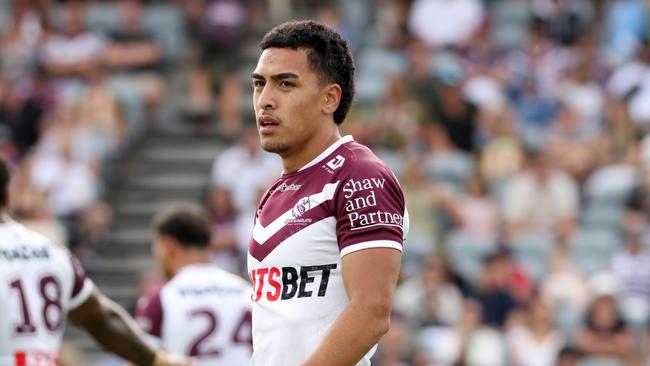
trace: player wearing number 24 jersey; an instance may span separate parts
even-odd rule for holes
[[[252,351],[250,283],[207,262],[207,248],[210,244],[210,225],[205,213],[197,207],[181,205],[169,209],[159,214],[154,220],[155,235],[154,252],[164,273],[170,280],[160,290],[139,299],[136,318],[139,323],[163,349],[169,352],[194,357],[196,366],[227,365],[249,365]]]
[[[403,193],[393,173],[370,149],[354,141],[351,136],[340,137],[338,125],[343,122],[351,104],[354,91],[354,66],[347,42],[332,29],[314,21],[300,21],[281,24],[270,31],[261,42],[262,52],[252,76],[254,89],[253,98],[261,144],[265,150],[279,154],[283,164],[283,173],[263,196],[258,207],[248,253],[248,270],[253,286],[253,355],[251,365],[316,366],[369,365],[378,341],[388,330],[393,293],[399,273],[402,245],[409,227]]]
[[[0,366],[54,366],[58,364],[57,357],[67,319],[84,328],[106,349],[138,365],[185,365],[186,361],[169,359],[162,351],[157,351],[147,343],[145,335],[123,309],[102,295],[85,275],[80,263],[63,247],[52,243],[44,237],[13,221],[3,214],[0,218]],[[0,208],[3,212],[8,201],[9,170],[5,162],[0,158]]]

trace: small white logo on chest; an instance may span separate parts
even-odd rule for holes
[[[339,168],[344,164],[345,158],[340,155],[337,155],[336,157],[327,162],[327,165],[330,169],[335,170]]]
[[[296,191],[300,189],[301,187],[301,185],[295,184],[289,184],[283,183],[275,190],[278,191],[282,192],[289,191]]]
[[[294,218],[297,218],[301,216],[307,211],[310,209],[311,205],[309,197],[305,197],[301,199],[300,199],[293,208],[292,210],[292,214]]]

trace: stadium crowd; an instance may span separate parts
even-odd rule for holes
[[[55,2],[48,0],[0,0],[0,151],[18,167],[12,196],[14,217],[73,247],[83,260],[110,226],[113,212],[101,196],[115,160],[155,122],[175,63],[190,62],[183,119],[216,126],[220,140],[231,146],[215,159],[207,208],[214,214],[214,261],[245,276],[245,255],[257,199],[281,168],[278,158],[259,150],[251,116],[249,79],[261,34],[283,19],[310,17],[322,21],[343,33],[353,46],[357,65],[357,100],[342,130],[370,147],[394,169],[403,187],[412,224],[403,255],[403,274],[396,293],[391,329],[381,342],[374,361],[377,366],[417,365],[650,365],[650,23],[650,3],[645,0],[453,0],[256,1],[252,0],[132,1]],[[187,57],[185,49],[193,49],[196,57]]]

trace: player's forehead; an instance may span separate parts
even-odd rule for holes
[[[268,48],[263,51],[253,72],[254,75],[259,75],[268,78],[274,75],[291,73],[296,75],[300,78],[315,76],[308,63],[308,51],[303,48],[294,49],[288,48]]]

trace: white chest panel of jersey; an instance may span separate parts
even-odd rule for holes
[[[195,366],[222,365],[248,365],[252,354],[251,323],[251,286],[247,281],[212,265],[193,265],[185,267],[156,294],[139,302],[137,320],[150,335],[154,336],[165,351],[196,358]]]
[[[405,210],[403,194],[392,172],[365,146],[355,143],[351,137],[344,137],[303,168],[295,172],[282,175],[262,198],[257,213],[248,255],[248,270],[253,286],[253,338],[254,352],[251,365],[299,365],[312,353],[349,302],[344,286],[341,268],[341,258],[350,253],[369,248],[384,247],[400,250],[408,227],[408,216]],[[369,365],[374,348],[357,365]]]
[[[92,290],[92,283],[86,279],[82,269],[66,249],[50,242],[44,237],[29,230],[17,223],[11,222],[0,223],[0,366],[46,366],[55,365],[66,322],[68,310],[73,309],[87,299]]]

